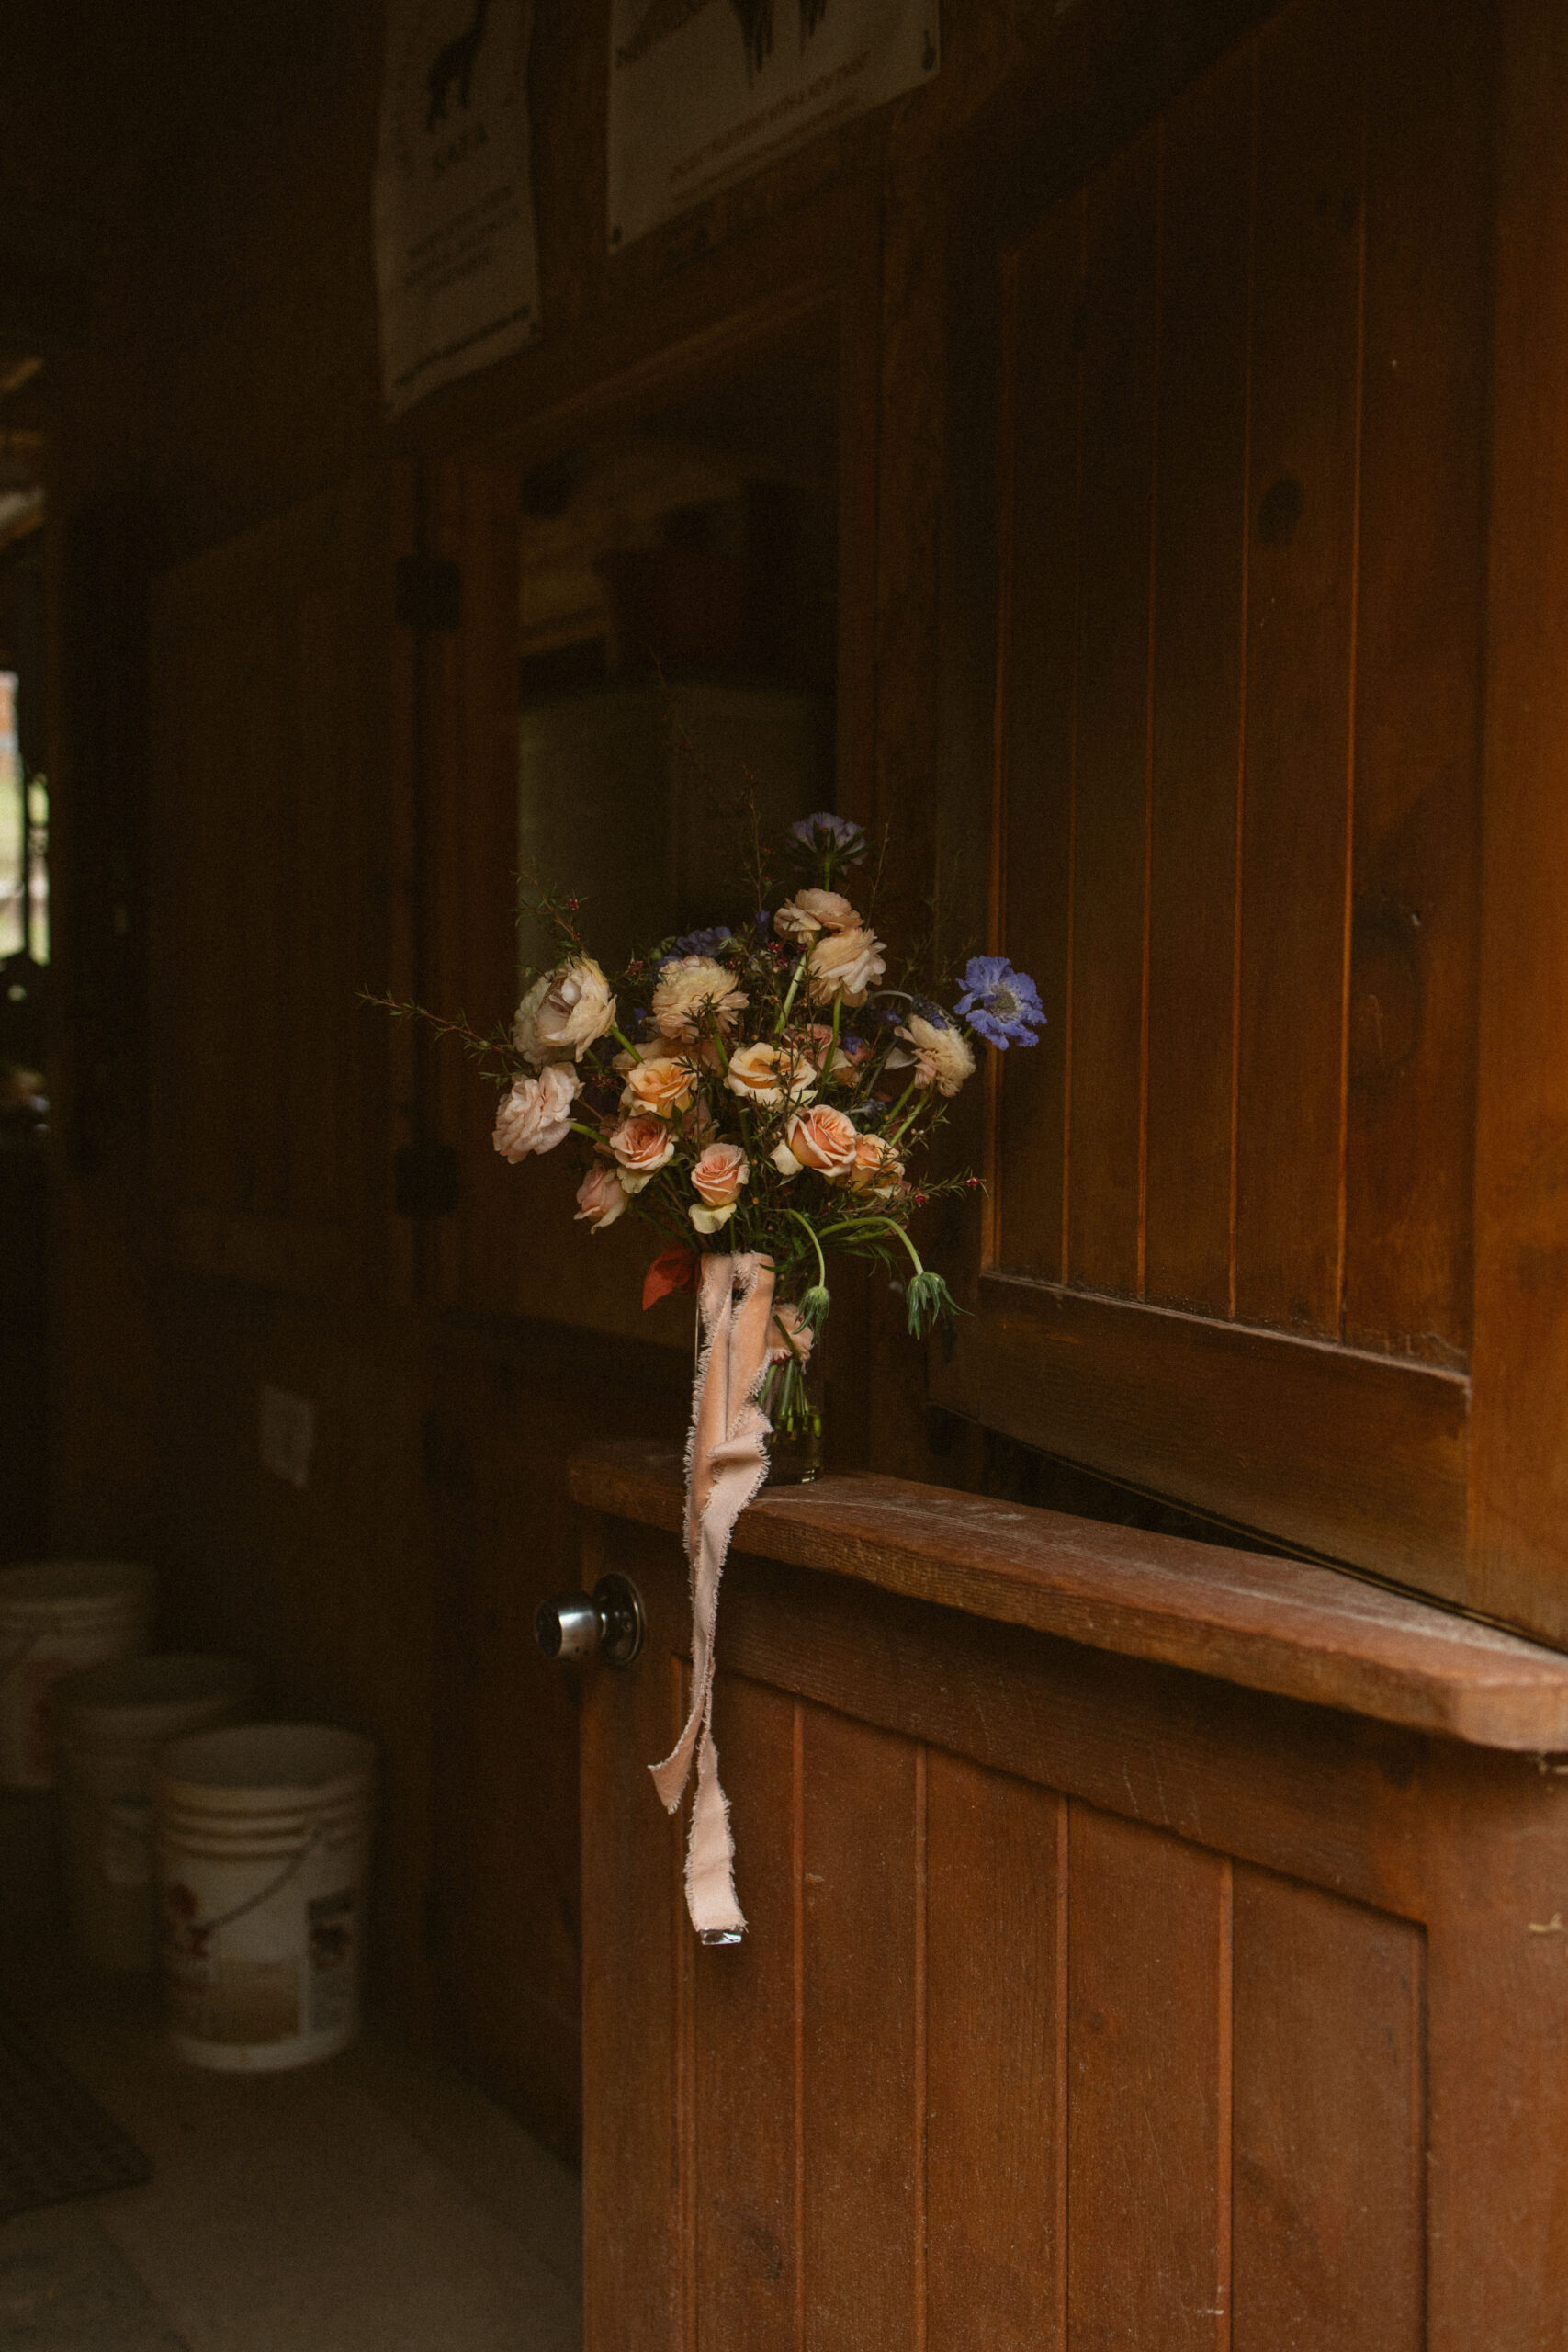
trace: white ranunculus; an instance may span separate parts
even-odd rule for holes
[[[602,968],[592,958],[580,956],[536,981],[517,1009],[513,1032],[514,1046],[524,1057],[538,1065],[577,1058],[614,1027],[616,1005]]]
[[[916,1084],[926,1089],[934,1084],[940,1092],[951,1098],[975,1072],[974,1051],[958,1027],[936,1023],[916,1013],[896,1034],[902,1043],[887,1055],[885,1068],[893,1069],[913,1067]]]
[[[734,974],[712,958],[694,956],[669,960],[660,968],[651,1001],[651,1014],[658,1030],[667,1039],[689,1043],[697,1038],[705,1009],[712,1009],[721,1029],[733,1028],[735,1016],[748,1006],[748,997],[735,986]]]
[[[807,945],[824,932],[838,932],[861,928],[863,920],[842,894],[818,888],[801,889],[775,911],[773,928],[782,940]]]
[[[838,933],[824,933],[811,948],[807,969],[807,992],[811,1002],[824,1005],[839,995],[849,1008],[859,1008],[886,972],[882,944],[868,928],[860,927]]]
[[[570,1131],[572,1107],[581,1085],[575,1070],[563,1063],[548,1065],[537,1078],[519,1077],[500,1104],[493,1137],[495,1149],[513,1163],[556,1148]]]

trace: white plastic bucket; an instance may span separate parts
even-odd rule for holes
[[[155,1580],[150,1568],[128,1564],[62,1560],[0,1570],[0,1787],[45,1790],[53,1784],[53,1743],[50,1700],[52,1685],[67,1672],[146,1650]]]
[[[67,1897],[73,1935],[81,1955],[96,1967],[118,1972],[150,1971],[158,1964],[158,1924],[152,1854],[152,1788],[162,1750],[177,1737],[243,1717],[251,1704],[254,1679],[251,1668],[234,1659],[171,1654],[126,1658],[76,1671],[55,1682],[52,1694]]]
[[[283,2069],[329,2056],[346,2045],[358,2027],[364,1903],[375,1758],[371,1742],[348,1731],[317,1726],[262,1725],[208,1732],[177,1741],[164,1752],[155,1783],[155,1831],[169,2028],[175,2050],[191,2063],[225,2071]]]

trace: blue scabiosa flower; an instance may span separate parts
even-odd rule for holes
[[[716,955],[733,936],[732,926],[720,924],[691,933],[676,939],[673,944],[673,954],[678,956]]]
[[[958,998],[955,1010],[966,1017],[976,1033],[1001,1050],[1011,1045],[1032,1046],[1038,1042],[1035,1032],[1046,1020],[1035,983],[1001,957],[980,956],[970,959],[964,976],[964,993]]]
[[[810,857],[830,854],[836,865],[857,864],[865,854],[867,845],[863,829],[852,820],[826,811],[818,812],[789,826],[786,838]]]

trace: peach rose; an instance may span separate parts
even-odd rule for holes
[[[854,1009],[863,1004],[873,987],[881,979],[886,969],[881,943],[868,928],[859,927],[837,933],[823,933],[810,951],[807,972],[807,994],[813,1004],[829,1003],[835,996],[840,996],[845,1005]]]
[[[747,1008],[748,997],[735,987],[733,974],[712,958],[694,956],[670,960],[663,965],[650,1001],[653,1019],[660,1033],[667,1039],[689,1042],[696,1038],[705,1012],[712,1009],[721,1029],[732,1028],[736,1014]]]
[[[692,1170],[692,1182],[701,1200],[687,1211],[691,1221],[697,1231],[708,1234],[716,1232],[733,1216],[740,1188],[750,1180],[750,1165],[739,1145],[721,1143],[708,1146]]]
[[[806,1169],[834,1178],[846,1176],[854,1164],[859,1138],[852,1122],[842,1112],[820,1104],[791,1116],[785,1124],[784,1136],[773,1156],[779,1171],[788,1177]]]
[[[601,967],[592,958],[578,956],[536,980],[517,1009],[513,1032],[514,1046],[525,1058],[537,1064],[581,1057],[583,1052],[614,1027],[616,1005]]]
[[[740,1100],[766,1108],[777,1108],[788,1098],[800,1103],[810,1101],[816,1085],[807,1078],[804,1080],[803,1057],[767,1042],[759,1042],[740,1049],[731,1057],[726,1084]]]
[[[815,1335],[795,1306],[786,1304],[775,1307],[769,1329],[769,1360],[773,1363],[782,1363],[793,1356],[804,1367],[811,1354]]]
[[[495,1149],[512,1164],[555,1148],[570,1130],[572,1106],[581,1088],[576,1070],[564,1064],[550,1064],[538,1078],[518,1077],[499,1107],[493,1138]]]
[[[596,1162],[579,1187],[576,1197],[579,1204],[575,1221],[588,1221],[593,1233],[615,1222],[626,1207],[628,1195],[616,1169],[604,1162]]]
[[[915,1084],[923,1089],[935,1085],[940,1092],[951,1098],[974,1073],[976,1065],[972,1049],[958,1027],[938,1023],[919,1015],[913,1015],[896,1034],[901,1043],[889,1053],[885,1066],[889,1069],[913,1068]]]
[[[646,1113],[669,1119],[690,1106],[695,1088],[694,1075],[688,1064],[668,1055],[649,1055],[626,1069],[621,1104],[629,1113]]]
[[[882,1137],[863,1134],[858,1136],[853,1163],[832,1182],[846,1183],[856,1191],[869,1193],[884,1201],[905,1182],[905,1168],[893,1145]]]
[[[647,1114],[630,1116],[612,1131],[607,1139],[621,1170],[620,1181],[627,1193],[638,1193],[672,1158],[675,1139],[663,1121]]]
[[[782,939],[799,944],[809,944],[824,932],[836,932],[859,928],[862,920],[846,899],[837,892],[816,888],[802,889],[777,910],[773,919],[774,930]]]

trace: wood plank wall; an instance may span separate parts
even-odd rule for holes
[[[1462,1367],[1470,1338],[1469,1162],[1474,1056],[1486,344],[1486,81],[1479,11],[1299,0],[1211,73],[1009,255],[1005,337],[1002,926],[1007,951],[1041,978],[1052,1022],[1040,1050],[1009,1057],[1001,1091],[993,1264],[1055,1282]]]

